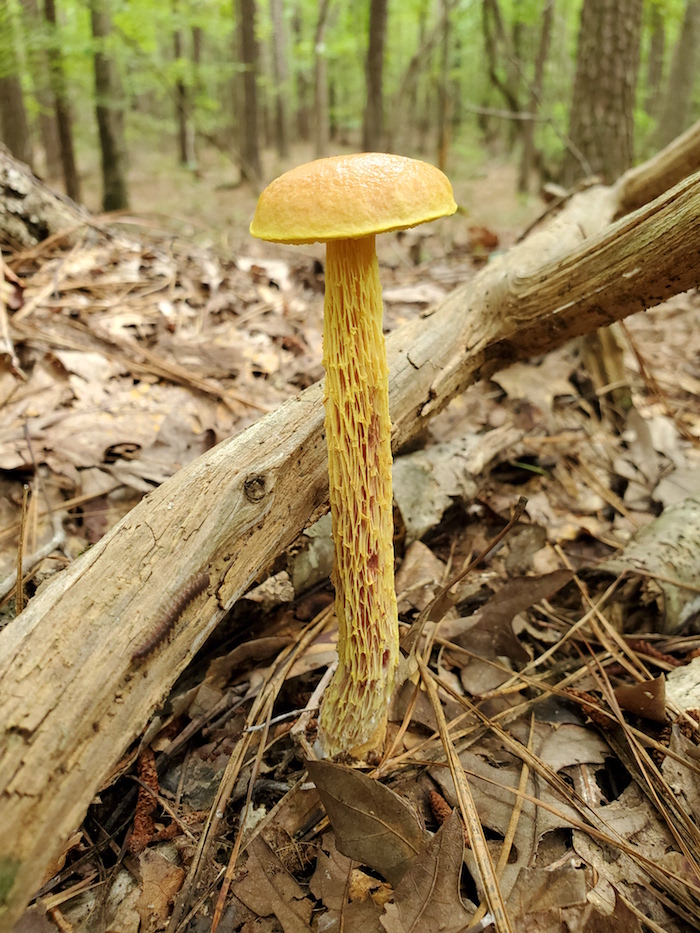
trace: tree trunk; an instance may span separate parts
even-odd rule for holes
[[[363,127],[363,151],[382,151],[384,147],[384,114],[383,91],[384,51],[386,33],[388,0],[370,0],[369,39],[366,63],[366,102]]]
[[[700,42],[700,0],[688,0],[684,20],[674,52],[668,84],[657,135],[657,145],[663,146],[682,133],[687,126],[691,106],[697,60],[697,47]]]
[[[196,172],[198,165],[196,145],[195,103],[202,86],[201,81],[201,68],[203,33],[202,27],[193,26],[191,30],[193,77],[189,98],[187,128],[187,163],[190,169]]]
[[[442,0],[441,8],[442,18],[442,31],[440,51],[440,71],[437,98],[437,164],[441,171],[446,171],[447,158],[449,146],[449,117],[448,113],[449,101],[449,62],[450,40],[450,20],[447,0]]]
[[[521,109],[518,93],[519,80],[515,81],[513,65],[515,55],[508,35],[503,22],[503,18],[497,0],[483,0],[482,15],[482,25],[487,63],[487,71],[491,84],[503,97],[509,112],[519,113]],[[515,134],[523,133],[523,121],[514,119],[508,133],[509,144],[512,146],[515,140]]]
[[[48,54],[60,148],[60,156],[64,183],[67,195],[74,201],[80,201],[80,184],[74,152],[71,114],[68,99],[60,40],[58,32],[54,0],[44,0],[44,16],[49,26]]]
[[[143,499],[116,527],[38,593],[23,613],[0,633],[0,825],[0,864],[3,868],[4,929],[11,928],[65,840],[80,822],[97,789],[221,618],[257,577],[328,504],[328,481],[323,427],[322,384],[317,384],[236,436],[203,455]],[[572,197],[561,214],[447,297],[438,308],[392,333],[387,340],[394,448],[420,432],[454,395],[514,361],[541,354],[576,336],[655,304],[700,283],[697,255],[700,244],[700,172],[636,213],[609,225],[625,196],[625,177],[613,188],[595,187]],[[175,623],[171,636],[147,660],[133,661],[134,649],[162,623],[164,599],[176,598],[206,571],[210,584]]]
[[[0,136],[10,152],[18,159],[30,166],[32,165],[32,147],[21,82],[19,64],[17,57],[15,44],[16,40],[14,25],[14,16],[7,0],[0,0]]]
[[[528,109],[533,116],[538,113],[542,95],[545,66],[549,53],[554,13],[554,0],[545,0],[544,7],[541,17],[539,41],[535,59],[535,66],[533,80],[530,89],[530,97]],[[522,138],[522,150],[518,182],[518,191],[525,194],[529,189],[529,184],[535,161],[535,149],[534,140],[535,124],[534,120],[525,121],[521,132]]]
[[[310,138],[309,97],[309,80],[302,64],[296,64],[295,69],[296,99],[296,132],[299,140],[307,142]],[[295,8],[292,24],[295,49],[299,47],[303,39],[302,17],[299,2]],[[296,61],[296,55],[292,60]]]
[[[642,0],[584,0],[580,23],[576,69],[569,133],[571,144],[564,167],[564,182],[571,185],[584,174],[599,174],[608,183],[631,166],[633,159],[633,124],[642,16]],[[625,372],[622,347],[613,329],[607,332],[591,334],[582,341],[581,348],[584,366],[598,393],[602,412],[616,429],[621,429],[632,404],[631,390],[624,377]]]
[[[280,158],[287,158],[289,149],[287,113],[288,109],[288,98],[287,89],[288,73],[286,43],[284,24],[284,13],[282,0],[270,0],[270,13],[272,24],[272,58],[275,106],[275,145]]]
[[[177,73],[175,84],[175,107],[178,145],[178,158],[179,164],[184,166],[188,164],[188,109],[187,90],[182,73],[183,45],[181,28],[178,19],[178,0],[173,0],[172,10],[175,27],[173,33],[173,52]]]
[[[509,53],[506,59],[507,81],[517,99],[521,100],[524,95],[523,53],[523,38],[526,31],[526,26],[522,19],[522,0],[514,0],[510,16],[511,24],[510,41],[508,45]],[[515,147],[518,137],[522,134],[523,126],[518,125],[517,121],[511,120],[508,126],[508,147],[510,152]]]
[[[44,41],[37,42],[37,37],[44,38],[45,33],[43,20],[40,13],[37,0],[22,0],[25,37],[29,40],[25,43],[28,63],[34,87],[34,94],[39,110],[38,116],[39,130],[44,156],[44,170],[46,177],[54,179],[61,175],[60,143],[51,87],[49,62]]]
[[[111,32],[111,22],[107,0],[90,0],[92,34],[95,44],[93,56],[94,60],[96,111],[101,152],[103,184],[103,207],[105,211],[119,210],[128,207],[128,199],[126,175],[126,155],[123,124],[123,110],[121,90],[113,61],[106,51],[105,42]]]
[[[327,63],[326,52],[323,39],[327,17],[330,5],[330,0],[319,0],[319,10],[314,39],[314,118],[315,158],[321,158],[327,156],[329,133],[329,117],[328,94]]]
[[[254,0],[237,0],[238,24],[240,39],[240,59],[243,69],[243,119],[239,134],[240,158],[240,169],[242,177],[253,185],[257,185],[262,175],[259,150],[258,131],[257,58],[257,43],[255,35],[256,5]]]
[[[570,119],[569,137],[571,145],[565,161],[562,176],[563,183],[570,186],[586,175],[600,175],[604,181],[610,182],[621,175],[633,162],[633,118],[638,69],[643,0],[584,0],[581,16],[578,42],[577,65]]]
[[[660,97],[660,91],[663,75],[664,57],[666,37],[664,17],[659,7],[654,3],[651,7],[651,22],[650,26],[651,36],[648,55],[646,89],[645,110],[647,114],[653,117],[657,115]]]
[[[410,90],[409,101],[409,113],[416,114],[415,125],[417,132],[417,148],[420,153],[426,153],[427,143],[430,124],[429,115],[429,104],[430,94],[427,88],[420,95],[421,71],[429,73],[429,64],[433,46],[426,47],[426,34],[429,0],[421,0],[418,12],[418,50],[413,56],[406,74],[408,86]],[[406,121],[400,119],[401,107],[395,107],[394,118],[400,126],[405,125]],[[400,86],[399,95],[404,85],[403,81]],[[427,86],[429,80],[427,77],[424,82]],[[428,67],[422,68],[425,63]],[[412,64],[414,68],[410,71]]]

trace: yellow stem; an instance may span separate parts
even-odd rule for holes
[[[382,324],[382,303],[374,236],[359,239],[332,241],[327,244],[324,326],[324,364],[326,371],[326,430],[329,460],[330,496],[335,554],[333,580],[336,591],[336,612],[339,624],[339,667],[325,695],[320,721],[321,743],[329,756],[345,750],[358,756],[382,744],[385,735],[386,714],[398,658],[398,626],[394,579],[393,531],[388,371]]]

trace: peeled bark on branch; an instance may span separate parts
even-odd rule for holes
[[[66,237],[70,240],[70,230],[82,232],[85,224],[90,222],[90,216],[71,200],[60,196],[37,179],[29,168],[11,157],[0,146],[0,241],[22,248],[28,248],[61,231],[66,231]]]
[[[0,930],[9,930],[39,884],[50,860],[80,822],[96,790],[224,614],[280,552],[327,507],[328,489],[321,384],[316,385],[195,461],[144,499],[110,533],[58,576],[0,636],[0,825]],[[387,339],[394,449],[415,434],[458,393],[496,370],[651,306],[700,283],[700,172],[631,216],[609,225],[626,190],[624,177],[615,188],[598,187],[576,195],[557,218],[446,298],[432,313],[401,328]],[[153,636],[189,587],[206,571],[211,583],[174,620],[171,641],[165,641],[145,660],[133,662],[134,647]]]

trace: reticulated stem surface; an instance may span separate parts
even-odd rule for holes
[[[345,750],[359,755],[383,742],[387,708],[398,658],[398,626],[394,579],[393,531],[388,370],[382,324],[382,298],[373,236],[357,239],[328,242],[324,322],[324,364],[326,372],[326,427],[329,461],[330,496],[335,554],[333,580],[336,592],[336,612],[339,624],[339,667],[326,693],[320,719],[321,742],[329,756]]]

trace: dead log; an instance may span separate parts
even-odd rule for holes
[[[628,171],[621,179],[619,185],[619,202],[616,215],[620,216],[646,204],[696,170],[700,164],[700,120],[680,136],[646,162]]]
[[[90,215],[68,198],[57,194],[41,182],[26,165],[13,158],[0,146],[0,231],[5,242],[19,248],[29,248],[55,234],[64,233],[69,240],[72,233],[85,228],[86,224],[93,224]]]
[[[82,819],[95,791],[221,618],[275,556],[328,507],[321,385],[315,385],[242,433],[197,459],[143,500],[110,533],[59,576],[0,635],[0,883],[0,929],[9,930],[40,883],[47,864]],[[512,362],[550,350],[567,340],[651,306],[700,283],[700,172],[633,214],[609,226],[624,193],[624,179],[614,188],[593,188],[574,197],[549,227],[537,232],[455,292],[431,312],[388,337],[394,447],[412,437],[461,390]],[[209,573],[210,585],[176,618],[168,618],[169,607],[202,573]],[[170,621],[173,634],[148,659],[134,662],[134,649]]]

